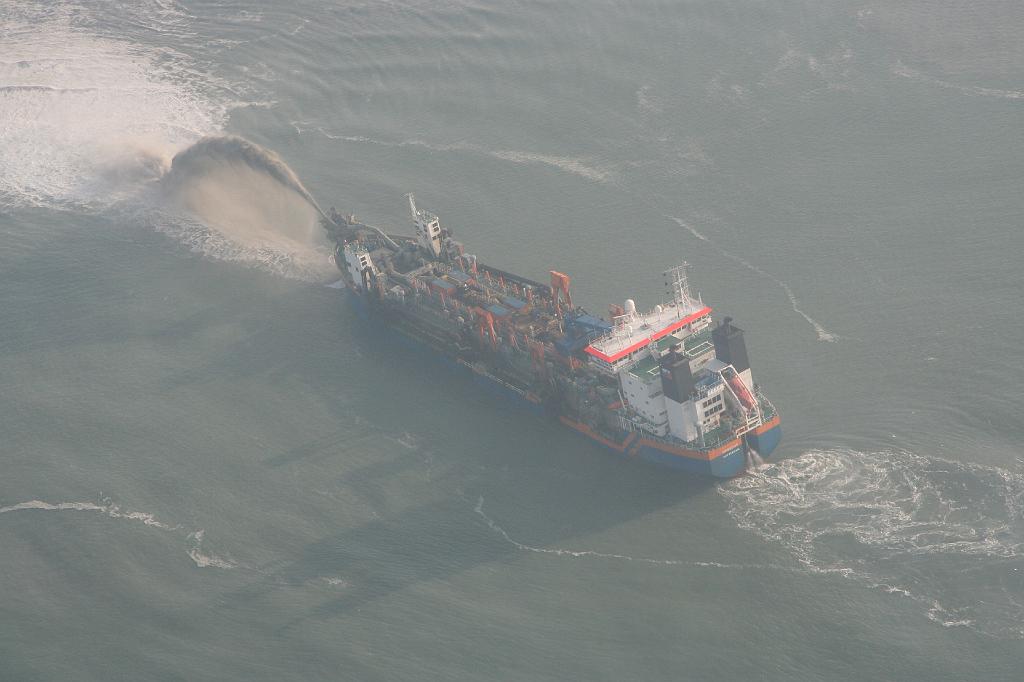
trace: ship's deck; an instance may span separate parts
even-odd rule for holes
[[[607,362],[614,362],[631,353],[711,313],[711,309],[696,301],[689,300],[678,302],[672,302],[643,315],[634,314],[630,320],[622,322],[609,334],[595,341],[586,348],[587,352]]]
[[[666,352],[674,345],[681,343],[685,353],[689,353],[698,347],[710,342],[711,336],[710,330],[704,330],[681,340],[673,334],[663,337],[652,344],[652,348],[660,352]],[[649,354],[630,369],[630,373],[645,379],[658,376],[660,372],[660,360]]]

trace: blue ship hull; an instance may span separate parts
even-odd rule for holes
[[[777,423],[760,433],[750,432],[738,445],[711,459],[702,459],[674,454],[649,445],[641,439],[631,448],[627,446],[629,434],[623,433],[620,444],[576,429],[580,435],[619,454],[689,473],[724,478],[733,478],[745,470],[748,462],[747,448],[751,448],[764,458],[769,457],[781,440],[781,426]],[[397,339],[402,346],[442,364],[456,373],[472,379],[474,383],[491,393],[537,416],[550,416],[543,404],[528,393],[476,368],[427,342],[390,325],[373,314],[362,295],[349,291],[359,316],[397,334],[388,334],[389,338]]]

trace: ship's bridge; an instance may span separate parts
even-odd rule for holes
[[[653,342],[680,330],[687,336],[708,326],[712,309],[698,301],[684,299],[660,306],[645,314],[637,314],[628,300],[626,312],[615,320],[615,326],[611,332],[587,346],[584,350],[591,358],[591,363],[597,368],[607,373],[614,374],[629,367],[642,356],[642,351]]]

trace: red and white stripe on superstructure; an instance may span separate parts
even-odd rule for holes
[[[635,315],[633,319],[617,326],[610,334],[597,340],[583,350],[590,355],[609,364],[613,364],[654,342],[690,324],[700,322],[711,314],[712,310],[709,306],[686,306],[674,302],[642,315]]]

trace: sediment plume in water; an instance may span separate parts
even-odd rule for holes
[[[217,136],[204,138],[174,155],[167,173],[160,180],[161,190],[168,201],[189,213],[237,247],[282,254],[329,272],[330,266],[326,255],[329,251],[317,218],[325,214],[293,171],[277,154],[250,141],[234,136]]]

